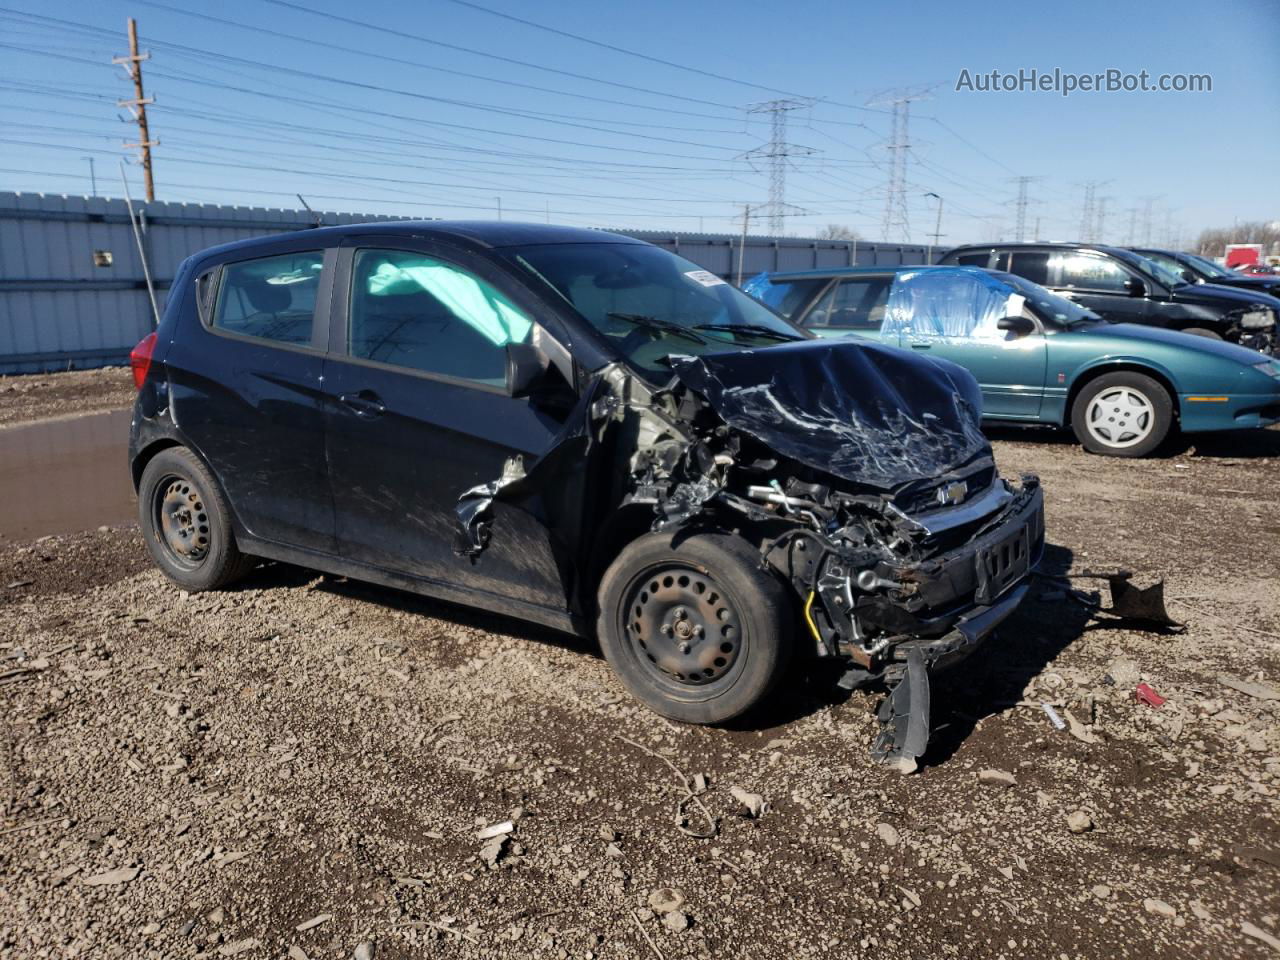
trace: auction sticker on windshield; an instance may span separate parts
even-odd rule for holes
[[[702,270],[685,271],[685,276],[705,287],[710,287],[720,285],[724,285],[726,282],[708,271]]]

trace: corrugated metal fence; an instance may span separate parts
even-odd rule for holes
[[[0,374],[89,367],[121,362],[152,326],[142,266],[124,200],[36,194],[0,193]],[[134,204],[140,217],[149,264],[161,301],[182,258],[206,247],[245,238],[300,229],[314,222],[307,211],[176,203]],[[748,236],[742,255],[742,272],[747,278],[763,270],[802,269],[849,265],[921,263],[926,252],[923,246]],[[726,279],[736,279],[741,240],[736,236],[618,230],[675,252]],[[400,219],[394,216],[323,212],[326,225]]]

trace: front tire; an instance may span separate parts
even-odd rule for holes
[[[204,464],[186,447],[171,447],[160,452],[149,462],[143,472],[138,491],[139,517],[144,540],[153,559],[167,577],[177,585],[191,592],[214,590],[234,582],[252,569],[256,560],[239,552],[230,523],[230,511],[218,485]]]
[[[698,533],[675,542],[673,533],[650,533],[629,544],[605,572],[599,591],[598,637],[605,656],[631,694],[655,712],[672,719],[699,724],[723,723],[750,710],[766,698],[786,669],[792,645],[791,629],[794,618],[789,592],[778,578],[762,567],[759,553],[739,537],[716,533]]]
[[[1083,387],[1072,405],[1072,425],[1074,433],[1085,449],[1092,453],[1119,457],[1138,458],[1151,454],[1163,443],[1173,425],[1173,405],[1171,397],[1162,385],[1149,376],[1129,371],[1121,371],[1100,376]]]

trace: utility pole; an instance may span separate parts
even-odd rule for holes
[[[1033,240],[1036,241],[1040,241],[1041,237],[1041,216],[1036,216]]]
[[[737,271],[737,287],[741,288],[743,280],[743,276],[745,245],[747,237],[748,225],[751,209],[750,204],[744,204],[742,214],[742,226]]]
[[[770,117],[771,136],[768,143],[742,154],[741,159],[764,159],[768,161],[769,179],[768,215],[770,223],[770,231],[775,235],[782,235],[784,228],[784,218],[790,213],[799,212],[799,208],[792,207],[786,203],[785,196],[786,171],[789,157],[811,155],[818,152],[812,148],[789,143],[786,138],[787,114],[791,111],[810,108],[815,101],[811,99],[777,99],[749,105],[746,109],[748,114],[767,113]]]
[[[936,199],[938,204],[935,230],[931,235],[931,242],[927,248],[926,257],[926,264],[932,264],[932,254],[934,246],[937,246],[942,235],[941,229],[943,206],[943,198],[939,195],[932,192],[927,192],[924,197]]]
[[[892,93],[874,101],[868,102],[868,106],[887,105],[891,107],[891,136],[887,147],[890,157],[884,212],[882,220],[881,240],[887,241],[898,240],[903,243],[909,240],[910,231],[906,193],[906,172],[911,146],[909,135],[909,114],[911,102],[926,99],[926,91]]]
[[[95,158],[91,156],[87,156],[82,159],[88,160],[91,183],[91,197],[97,198],[95,166]]]
[[[151,98],[147,98],[144,93],[141,62],[150,58],[150,53],[139,54],[136,20],[130,16],[128,20],[129,56],[111,58],[113,63],[125,67],[133,82],[135,95],[134,99],[117,101],[117,105],[129,108],[137,123],[139,130],[139,139],[137,143],[124,143],[127,149],[139,149],[143,168],[146,199],[148,203],[155,202],[155,196],[151,148],[160,144],[150,139],[146,107],[155,101]]]

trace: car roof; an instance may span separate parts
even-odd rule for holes
[[[563,226],[505,221],[400,220],[396,221],[379,221],[316,227],[235,241],[204,250],[201,255],[220,255],[230,252],[245,252],[284,241],[303,238],[320,245],[333,245],[351,236],[430,239],[455,242],[476,248],[496,249],[519,246],[579,243],[595,243],[642,244],[640,240],[607,231]]]
[[[840,267],[822,268],[799,271],[767,271],[765,275],[772,281],[788,281],[802,279],[824,279],[856,275],[875,276],[891,275],[904,270],[928,270],[944,266],[948,269],[955,269],[950,265],[883,265],[864,267]]]

